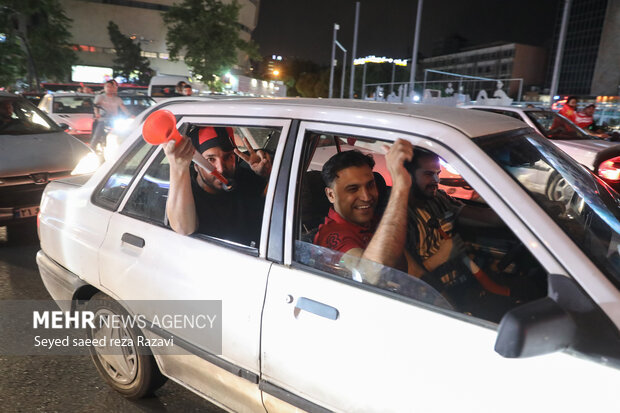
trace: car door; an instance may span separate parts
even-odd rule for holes
[[[168,227],[165,212],[169,178],[168,162],[162,148],[158,148],[131,187],[130,192],[111,219],[105,240],[100,251],[101,285],[107,293],[119,301],[138,300],[150,300],[142,303],[131,301],[128,306],[163,307],[168,304],[208,306],[213,302],[220,303],[222,322],[220,343],[204,340],[203,332],[196,330],[184,330],[182,334],[166,328],[161,333],[173,335],[176,344],[174,351],[154,352],[162,372],[228,409],[239,411],[255,411],[263,409],[258,387],[260,319],[270,262],[265,259],[267,237],[265,229],[257,246],[247,246],[203,235],[188,236],[177,234]],[[288,131],[289,121],[280,119],[212,118],[193,116],[180,119],[178,126],[185,129],[189,125],[218,125],[249,129],[260,135],[262,144],[275,137],[269,144],[274,151],[274,172],[279,167],[280,149],[279,135]],[[265,211],[269,211],[276,173],[273,173],[267,191]],[[267,227],[269,214],[265,214],[263,228]]]
[[[500,192],[519,191],[519,185],[500,176],[502,170],[494,170],[496,185],[491,188],[477,171],[484,170],[483,157],[473,170],[464,162],[460,154],[476,152],[476,146],[468,140],[459,139],[458,132],[437,127],[435,131],[444,138],[452,136],[457,144],[449,150],[431,137],[392,131],[341,125],[301,122],[288,189],[284,253],[282,263],[273,265],[270,271],[263,318],[261,344],[262,372],[260,385],[267,411],[305,411],[382,412],[421,411],[425,412],[578,411],[591,410],[591,403],[596,402],[597,408],[608,411],[619,403],[612,386],[620,377],[618,371],[562,353],[517,360],[503,358],[493,351],[497,327],[495,323],[449,309],[428,285],[414,285],[406,294],[403,289],[368,284],[356,280],[355,271],[345,272],[342,256],[317,246],[300,236],[303,211],[301,182],[306,169],[307,154],[316,151],[306,147],[309,136],[329,134],[359,139],[367,138],[390,141],[400,137],[410,140],[413,144],[435,152],[456,169],[505,222],[547,274],[567,274],[563,267],[519,217],[520,213],[535,213],[535,208],[524,200],[520,212],[517,205],[506,205]],[[387,269],[386,274],[405,285],[410,278],[395,270]],[[424,130],[411,125],[410,130]],[[591,380],[597,376],[596,386]]]

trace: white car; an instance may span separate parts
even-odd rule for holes
[[[119,316],[144,316],[145,325],[120,324],[103,328],[101,322],[86,330],[91,339],[127,339],[128,347],[113,355],[96,346],[91,349],[93,362],[111,387],[133,399],[155,390],[166,376],[229,411],[252,412],[336,411],[341,412],[472,412],[575,411],[617,412],[620,408],[617,392],[620,374],[620,199],[599,180],[530,128],[513,119],[453,108],[352,101],[299,99],[237,100],[231,101],[171,101],[157,105],[174,113],[180,131],[196,126],[227,126],[273,155],[273,167],[260,220],[261,236],[247,245],[202,234],[180,235],[169,228],[165,212],[169,183],[168,162],[162,147],[144,143],[141,126],[124,142],[117,159],[105,163],[90,178],[51,182],[43,195],[40,219],[41,250],[36,257],[47,290],[63,310],[84,308],[102,321]],[[490,306],[487,317],[472,316],[466,307],[456,307],[422,280],[396,270],[348,260],[346,256],[311,243],[313,235],[329,209],[315,154],[318,147],[341,151],[340,142],[378,154],[398,137],[440,155],[505,223],[497,231],[481,230],[477,225],[460,228],[468,247],[484,255],[505,276],[521,282],[527,297],[506,313]],[[550,169],[564,178],[573,191],[569,204],[549,201],[513,172],[550,175]],[[209,326],[155,325],[154,319],[163,320],[172,305],[186,313],[209,309],[216,323]],[[380,196],[388,196],[389,186],[380,187]],[[147,339],[147,350],[135,343]]]
[[[620,192],[620,143],[607,141],[587,133],[567,119],[552,111],[533,108],[526,108],[506,106],[466,105],[461,108],[490,112],[510,116],[523,121],[543,136],[549,139],[556,145],[580,163],[595,173],[616,190]]]
[[[74,92],[56,92],[46,94],[39,103],[38,108],[44,112],[68,133],[85,143],[89,143],[91,138],[93,119],[94,95]]]

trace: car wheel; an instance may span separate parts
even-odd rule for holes
[[[134,326],[102,326],[101,328],[89,329],[87,333],[89,339],[100,340],[104,337],[109,344],[110,339],[126,339],[133,344],[112,353],[103,346],[93,346],[89,348],[92,359],[99,373],[112,388],[129,399],[138,399],[150,394],[163,385],[167,379],[160,371],[152,354],[145,354],[144,347],[138,350],[137,341],[138,337],[143,335],[141,331]],[[102,324],[97,320],[104,317],[117,316],[127,317],[128,313],[120,304],[110,297],[102,293],[96,293],[87,304],[86,309],[93,312],[96,327]]]
[[[560,202],[565,205],[568,205],[574,193],[574,190],[562,176],[556,173],[551,178],[548,185],[547,190],[547,194],[548,199],[552,201],[556,201]]]

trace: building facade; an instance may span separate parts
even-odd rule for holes
[[[495,79],[523,79],[522,86],[515,80],[506,85],[509,95],[516,97],[520,87],[525,90],[533,86],[541,87],[544,81],[547,52],[544,48],[515,43],[505,43],[485,47],[471,48],[460,52],[431,57],[423,59],[421,63],[422,69],[430,69],[443,72],[456,73],[462,75]],[[478,91],[465,89],[463,93],[474,94]],[[448,77],[444,77],[445,81],[452,80]]]
[[[166,30],[161,14],[180,0],[60,0],[68,17],[73,20],[71,30],[72,38],[78,57],[79,65],[101,68],[112,68],[115,54],[107,29],[109,20],[115,22],[123,34],[139,41],[144,56],[149,59],[151,68],[158,74],[178,75],[189,76],[191,71],[182,61],[170,62],[166,41]],[[259,0],[236,0],[241,7],[239,14],[240,36],[245,41],[251,40],[251,35],[257,24],[259,5]],[[240,53],[238,57],[237,69],[244,71],[249,68],[249,63],[246,55]],[[225,4],[232,0],[223,0]]]
[[[558,83],[558,95],[618,95],[620,82],[620,53],[617,43],[620,38],[620,0],[572,0],[571,5]],[[564,7],[558,7],[558,16],[556,16],[556,28],[547,76],[547,85],[551,84],[552,74]]]

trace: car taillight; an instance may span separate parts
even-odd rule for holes
[[[39,209],[39,213],[38,211],[36,220],[37,228],[37,235],[39,240],[41,239],[40,234],[40,219],[41,213]]]
[[[600,164],[598,170],[598,174],[601,178],[612,181],[620,181],[620,156],[604,161]]]

